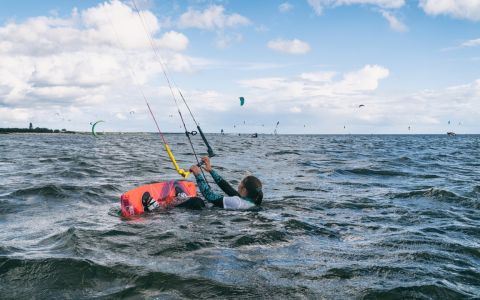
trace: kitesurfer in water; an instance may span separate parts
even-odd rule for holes
[[[238,186],[237,191],[215,171],[212,168],[210,161],[208,157],[203,157],[202,160],[204,164],[203,169],[210,173],[215,182],[227,196],[224,196],[213,192],[201,174],[200,166],[194,165],[189,169],[195,176],[199,188],[206,200],[216,206],[228,209],[248,209],[260,205],[263,199],[263,195],[262,184],[260,180],[254,176],[249,175],[243,178]]]

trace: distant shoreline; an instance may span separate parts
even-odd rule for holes
[[[284,133],[278,135],[282,136],[295,136],[299,135],[310,136],[448,136],[444,133],[355,133],[353,134],[347,133]],[[44,134],[48,133],[53,134],[57,134],[61,133],[68,134],[74,134],[85,135],[92,134],[91,131],[73,131],[42,128],[36,128],[31,130],[27,128],[0,128],[0,134],[11,134],[15,133],[26,134],[38,134],[36,133]],[[109,135],[138,134],[158,134],[158,132],[138,132],[107,131],[96,134],[101,135]],[[232,136],[251,136],[251,133],[225,133],[223,135]],[[479,133],[464,133],[460,134],[456,134],[456,136],[475,136],[480,135]],[[184,132],[164,132],[164,134],[173,135],[184,135]],[[276,136],[272,133],[258,133],[258,137],[263,136]],[[205,134],[221,135],[221,133],[213,132],[205,132]]]
[[[54,129],[42,128],[36,127],[38,128],[0,128],[0,134],[22,133],[61,133],[74,134],[78,132],[70,131],[69,131],[65,129],[58,130],[60,129]]]

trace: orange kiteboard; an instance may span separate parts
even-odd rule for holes
[[[145,212],[142,202],[142,197],[147,191],[153,199],[158,203],[160,207],[168,208],[174,206],[176,193],[180,191],[186,194],[190,197],[195,197],[197,194],[196,188],[194,182],[182,180],[171,180],[173,181],[168,181],[150,184],[138,187],[126,192],[121,195],[121,212],[124,217],[129,217],[142,214]]]

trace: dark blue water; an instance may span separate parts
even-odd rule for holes
[[[174,209],[131,220],[122,219],[119,214],[119,196],[125,191],[146,183],[178,178],[167,159],[156,134],[108,134],[96,139],[89,135],[65,135],[59,134],[21,135],[0,135],[0,299],[158,298],[163,299],[199,298],[352,299],[467,299],[480,297],[480,136],[260,136],[256,139],[247,137],[210,135],[209,140],[219,155],[212,160],[220,174],[235,185],[249,171],[263,180],[266,199],[261,211],[229,211],[213,208],[197,211]],[[167,135],[180,166],[186,168],[194,162],[191,152],[183,135]]]

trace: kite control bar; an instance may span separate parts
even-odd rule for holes
[[[197,125],[197,128],[202,138],[202,139],[207,147],[208,156],[210,157],[214,157],[215,155],[204,134],[199,125]]]

